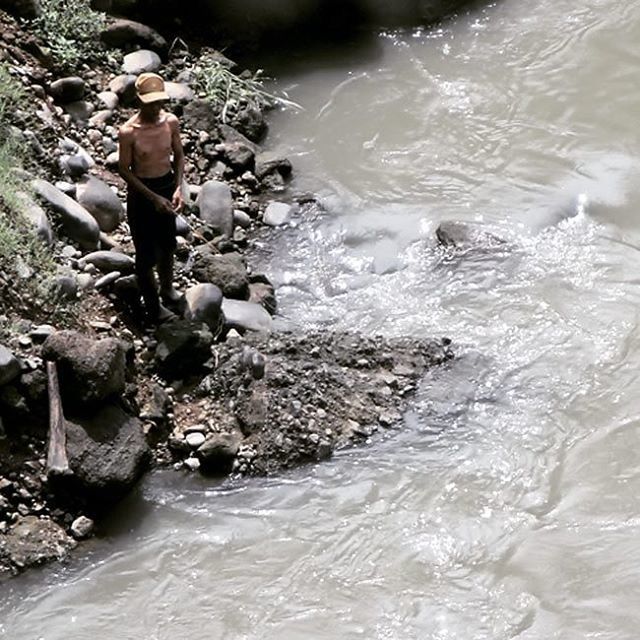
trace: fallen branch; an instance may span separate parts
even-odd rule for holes
[[[47,461],[47,474],[48,478],[71,475],[72,471],[69,467],[66,449],[66,427],[59,387],[57,370],[55,362],[47,362],[47,366],[49,397],[49,443]]]

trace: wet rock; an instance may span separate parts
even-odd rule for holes
[[[268,176],[276,173],[284,179],[290,178],[292,171],[292,164],[288,159],[274,154],[270,152],[263,152],[256,156],[255,176],[260,180],[264,180]]]
[[[8,348],[0,344],[0,386],[3,386],[11,382],[16,378],[17,378],[21,371],[21,366],[18,360]]]
[[[291,219],[293,213],[293,209],[292,205],[279,202],[271,202],[268,206],[264,213],[263,220],[264,224],[271,226],[280,226],[288,223]]]
[[[74,407],[82,407],[99,403],[113,396],[117,396],[123,393],[125,386],[126,349],[122,342],[113,338],[94,340],[74,331],[66,330],[54,333],[45,342],[42,348],[42,355],[45,359],[55,361],[58,366],[61,394],[64,403]]]
[[[60,215],[65,232],[72,239],[76,241],[85,249],[95,249],[98,245],[100,230],[96,221],[84,207],[60,191],[50,183],[40,179],[35,179],[32,184],[36,193],[44,200]]]
[[[100,408],[95,415],[88,418],[75,418],[67,420],[67,450],[69,465],[73,473],[73,478],[67,480],[63,490],[72,490],[86,498],[92,509],[97,511],[121,498],[137,481],[148,463],[150,454],[140,421],[124,412],[119,405],[109,404]]]
[[[219,287],[225,297],[246,300],[249,293],[249,284],[247,272],[243,257],[238,253],[213,254],[207,245],[196,248],[193,270],[194,277],[201,283],[210,283]]]
[[[77,540],[86,539],[92,535],[95,525],[93,520],[85,516],[80,516],[71,523],[70,531],[73,537]]]
[[[260,305],[250,302],[225,298],[221,307],[225,317],[225,326],[229,329],[235,329],[242,333],[246,331],[265,332],[270,332],[272,329],[272,319],[268,312]]]
[[[249,436],[263,429],[267,423],[268,415],[268,395],[265,389],[261,387],[255,387],[245,394],[241,394],[236,403],[235,414],[243,434]]]
[[[0,537],[0,559],[4,557],[18,570],[56,560],[63,559],[76,544],[59,525],[48,519],[40,519],[35,516],[28,516],[19,519],[6,535]]]
[[[230,187],[225,183],[211,180],[204,183],[196,200],[196,206],[198,207],[200,218],[211,227],[217,233],[230,237],[233,235],[233,200]]]
[[[256,155],[259,151],[259,146],[257,145],[235,128],[226,124],[220,124],[218,127],[221,137],[224,143],[240,143],[252,149]]]
[[[49,89],[49,93],[58,104],[66,104],[82,100],[85,94],[86,89],[86,85],[83,79],[77,76],[72,76],[59,79],[51,83]]]
[[[189,288],[185,294],[186,306],[185,317],[189,320],[205,323],[214,333],[218,331],[223,320],[222,312],[221,308],[222,304],[223,294],[219,287],[213,284],[207,283],[202,283]]]
[[[277,310],[277,301],[274,288],[271,284],[260,282],[254,282],[249,284],[249,302],[258,304],[265,308],[270,315],[275,315]]]
[[[138,75],[144,72],[155,72],[161,67],[161,60],[156,52],[149,50],[142,49],[125,55],[122,66],[122,71],[126,74]]]
[[[114,251],[97,251],[86,255],[78,262],[78,266],[82,269],[87,264],[92,264],[100,271],[104,273],[110,273],[116,271],[123,273],[130,273],[134,270],[135,264],[134,259],[125,254]]]
[[[124,217],[124,208],[119,198],[106,183],[99,179],[94,177],[89,177],[88,179],[77,185],[77,200],[96,220],[101,230],[108,233],[114,231],[118,226]]]
[[[79,154],[72,155],[64,155],[60,157],[59,162],[60,167],[63,173],[73,179],[77,179],[80,178],[87,173],[92,165],[88,158],[86,156]],[[73,193],[75,193],[75,185],[71,185],[73,188]],[[72,195],[70,192],[66,195]]]
[[[136,47],[144,47],[162,53],[167,49],[167,41],[156,31],[144,24],[126,19],[117,19],[106,26],[100,35],[101,40],[108,46],[126,49],[133,49]]]
[[[488,248],[507,244],[505,240],[481,228],[477,225],[456,221],[443,221],[436,230],[436,236],[440,244],[446,247],[465,248],[477,247],[480,248]]]
[[[196,453],[201,464],[201,471],[208,474],[225,475],[231,472],[236,457],[243,438],[238,433],[229,434],[219,433],[208,436],[206,440],[198,449]]]
[[[179,379],[199,371],[204,363],[211,357],[211,347],[213,340],[213,336],[207,327],[199,322],[179,319],[162,324],[156,332],[157,347],[155,353],[156,366],[163,376],[168,379]]]

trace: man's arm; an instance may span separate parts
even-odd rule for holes
[[[130,188],[135,189],[152,202],[158,211],[171,214],[175,213],[169,201],[150,190],[132,171],[133,151],[133,131],[131,127],[124,125],[119,129],[119,162],[118,167],[121,177],[126,181]]]
[[[176,116],[172,114],[169,121],[171,129],[171,141],[173,157],[173,167],[176,178],[176,189],[172,199],[172,205],[177,211],[181,211],[184,206],[184,200],[186,196],[182,190],[184,171],[185,158],[180,133],[179,122]]]

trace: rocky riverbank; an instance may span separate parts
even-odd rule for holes
[[[29,97],[12,115],[14,134],[28,150],[26,169],[20,172],[26,233],[48,246],[54,267],[47,295],[42,300],[33,292],[41,274],[27,262],[12,273],[0,272],[0,578],[39,563],[64,556],[78,541],[91,535],[94,526],[151,465],[173,465],[179,470],[217,475],[262,475],[329,457],[336,448],[363,443],[376,432],[399,425],[405,405],[423,371],[452,357],[448,341],[389,340],[377,337],[325,334],[296,335],[272,333],[277,295],[267,276],[251,270],[251,246],[263,226],[278,227],[319,208],[311,196],[296,196],[287,189],[292,170],[289,160],[264,153],[259,146],[268,129],[265,113],[254,108],[238,109],[226,124],[194,83],[202,58],[177,39],[171,44],[150,27],[121,19],[108,21],[100,37],[107,48],[101,62],[62,73],[33,32],[0,10],[1,59]],[[133,267],[133,248],[123,205],[124,185],[117,173],[117,126],[131,114],[136,73],[158,70],[169,81],[170,107],[181,117],[189,203],[180,219],[175,284],[185,294],[172,320],[156,328],[144,325]],[[232,70],[234,63],[210,50],[206,55]]]

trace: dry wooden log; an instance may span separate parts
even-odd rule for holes
[[[49,443],[47,461],[47,473],[48,477],[57,476],[66,476],[72,473],[69,467],[66,449],[66,427],[59,387],[57,369],[55,362],[47,362],[47,366],[49,397]]]

